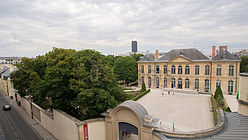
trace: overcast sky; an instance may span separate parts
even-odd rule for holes
[[[37,55],[42,55],[49,51],[54,47],[63,48],[72,48],[77,50],[89,48],[97,50],[105,54],[116,54],[124,53],[131,50],[131,40],[138,40],[138,50],[154,52],[157,49],[164,52],[178,48],[190,48],[195,47],[207,54],[211,54],[211,46],[228,45],[230,51],[236,51],[240,49],[248,48],[248,0],[242,0],[182,0],[180,1],[174,0],[80,0],[0,0],[0,56],[24,56],[33,57]]]

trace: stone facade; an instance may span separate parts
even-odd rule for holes
[[[230,52],[222,53],[222,55],[227,55],[225,59],[221,59],[220,53],[216,55],[217,59],[210,59],[196,49],[181,49],[176,51],[172,50],[160,58],[154,56],[156,55],[148,54],[142,59],[138,62],[138,84],[140,88],[144,80],[146,87],[153,88],[171,88],[186,89],[197,90],[200,92],[208,92],[212,93],[215,92],[217,85],[221,86],[223,93],[228,94],[238,94],[238,77],[240,66],[240,60],[232,58],[232,56],[228,57],[229,53]],[[173,67],[175,68],[175,72],[173,74]],[[192,54],[189,53],[192,52]],[[233,59],[227,59],[231,58]]]
[[[238,103],[239,101],[238,113],[241,114],[248,116],[248,85],[247,87],[248,83],[248,73],[240,73],[240,77],[239,81],[240,79],[239,91],[240,89],[239,96]]]

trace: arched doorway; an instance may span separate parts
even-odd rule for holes
[[[138,140],[138,128],[131,124],[124,122],[120,122],[118,123],[119,129],[119,140]]]

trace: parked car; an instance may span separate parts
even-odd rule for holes
[[[6,111],[11,110],[11,106],[7,104],[3,106],[3,110]]]

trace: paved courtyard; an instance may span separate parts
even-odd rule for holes
[[[137,101],[139,103],[143,105],[147,110],[150,115],[152,115],[157,118],[160,119],[162,125],[163,125],[169,129],[172,129],[173,123],[177,131],[189,132],[190,131],[197,131],[210,128],[214,126],[213,115],[211,111],[211,106],[210,95],[199,95],[195,94],[177,93],[172,94],[168,95],[166,91],[164,95],[162,95],[162,90],[160,89],[152,89],[151,92],[146,95]]]

